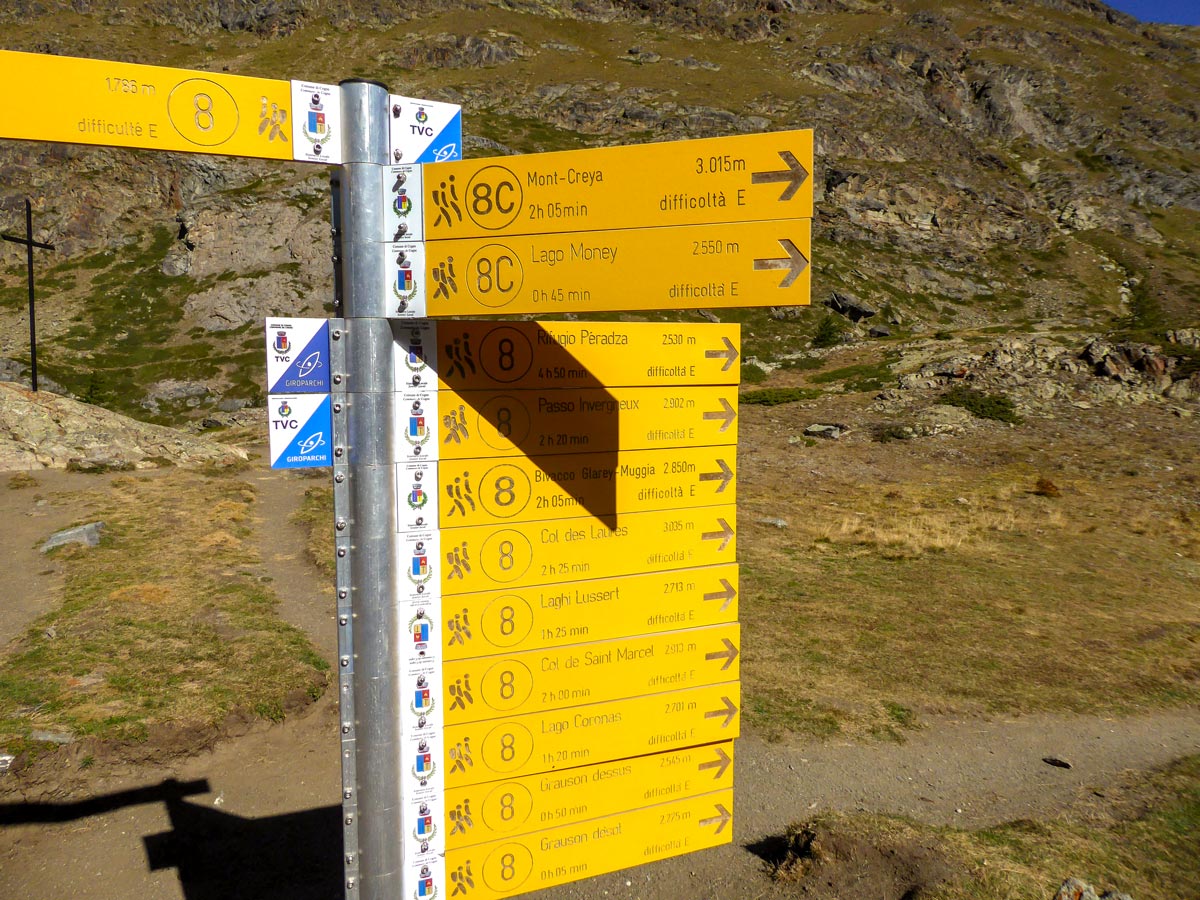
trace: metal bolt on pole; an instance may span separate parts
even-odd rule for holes
[[[401,830],[399,627],[394,599],[396,522],[393,429],[395,413],[392,336],[383,305],[382,255],[376,251],[382,230],[378,188],[389,153],[389,96],[385,85],[354,79],[340,84],[343,114],[343,165],[334,174],[335,232],[341,301],[340,377],[335,389],[335,501],[339,624],[346,615],[350,653],[339,651],[340,672],[350,671],[342,686],[343,801],[346,832],[346,897],[365,900],[395,900],[400,896],[402,871]]]

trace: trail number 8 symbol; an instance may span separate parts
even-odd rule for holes
[[[532,562],[533,551],[528,536],[511,528],[494,533],[485,540],[480,552],[480,557],[485,574],[494,581],[501,583],[509,583],[521,577],[529,568]]]
[[[217,82],[203,78],[190,78],[179,83],[171,91],[167,101],[167,112],[171,123],[178,135],[190,144],[205,147],[218,147],[234,137],[239,125],[240,117],[238,104],[232,94]],[[175,149],[169,145],[162,149]],[[171,139],[165,133],[162,138]]]
[[[483,867],[483,878],[489,889],[497,893],[506,895],[512,893],[529,878],[533,868],[533,859],[531,851],[522,844],[514,842],[497,847],[485,861]]]
[[[198,93],[193,98],[195,113],[194,121],[196,126],[199,130],[207,132],[212,130],[215,123],[213,113],[213,100],[208,94]]]

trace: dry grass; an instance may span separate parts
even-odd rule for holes
[[[749,723],[772,737],[792,733],[897,736],[932,715],[1051,710],[1115,713],[1200,702],[1200,530],[1194,526],[1197,491],[1174,455],[1186,452],[1182,445],[1154,448],[1152,433],[1143,444],[1088,450],[1087,471],[1054,471],[1054,497],[1039,489],[1038,461],[1022,451],[958,444],[934,465],[927,458],[931,442],[906,442],[901,446],[840,445],[739,460],[739,554],[742,565],[743,677]],[[1122,474],[1132,461],[1156,478]],[[789,520],[785,530],[761,522],[772,518]],[[1010,439],[1036,445],[1035,433]],[[1005,459],[1001,464],[982,465],[980,457]]]

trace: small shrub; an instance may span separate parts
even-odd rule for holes
[[[768,373],[756,364],[743,364],[741,367],[741,382],[746,383],[759,384],[766,380]]]
[[[965,409],[977,418],[989,419],[1018,425],[1021,421],[1012,401],[1008,398],[1001,395],[992,395],[964,386],[956,386],[942,396],[941,403]]]
[[[9,476],[8,483],[8,488],[12,490],[22,489],[37,486],[37,480],[27,472],[17,472]]]
[[[909,440],[913,438],[914,434],[911,428],[898,423],[882,423],[875,428],[873,434],[874,438],[877,442],[886,443],[897,440]]]
[[[834,315],[828,314],[819,322],[810,344],[816,348],[827,348],[835,346],[841,342],[843,330],[840,324]]]
[[[1051,498],[1060,496],[1060,489],[1049,479],[1045,477],[1039,477],[1032,493],[1036,495]]]

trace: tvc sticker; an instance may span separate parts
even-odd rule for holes
[[[267,384],[269,393],[330,393],[330,344],[328,320],[303,318],[266,319]]]
[[[393,164],[442,162],[462,159],[462,132],[461,105],[392,95],[389,99],[391,117],[390,126],[391,160]]]
[[[271,468],[296,468],[332,466],[332,429],[331,404],[329,395],[296,394],[292,395],[269,395],[268,400],[268,418]]]
[[[293,154],[294,160],[330,164],[342,163],[340,90],[334,85],[292,81],[291,86],[293,119],[292,124]]]

